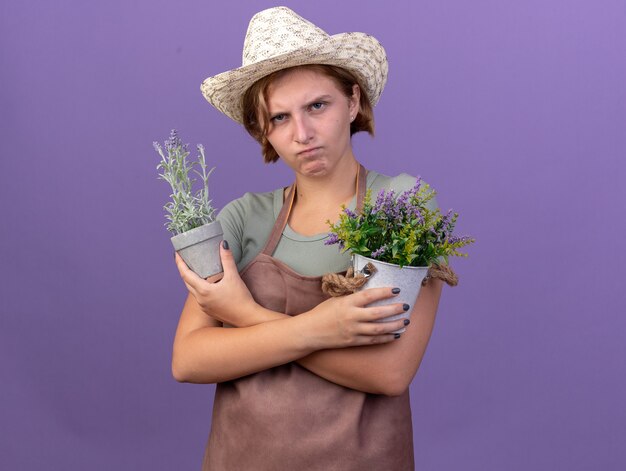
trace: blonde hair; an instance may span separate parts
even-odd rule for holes
[[[362,87],[354,75],[345,69],[334,66],[322,64],[309,64],[280,70],[262,78],[247,89],[243,97],[243,123],[246,130],[253,138],[261,144],[263,157],[266,163],[272,163],[278,161],[279,157],[267,138],[270,124],[270,117],[267,104],[268,91],[271,84],[288,71],[298,68],[302,68],[315,71],[332,79],[348,99],[353,95],[353,85],[358,85],[361,90],[360,99],[360,109],[355,119],[350,123],[350,136],[361,131],[365,131],[374,136],[374,119],[372,106]]]

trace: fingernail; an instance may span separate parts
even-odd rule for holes
[[[222,244],[223,248],[227,250],[229,249],[229,245],[227,241],[228,240],[223,240]]]
[[[396,288],[398,287],[392,289],[392,291],[393,294],[399,294],[401,290],[399,289],[401,288]]]
[[[405,319],[404,321],[404,325],[406,326],[410,324],[410,320],[409,319]]]
[[[405,303],[404,305],[403,303],[403,309],[404,311],[408,311],[410,307],[409,305]]]
[[[399,333],[397,333],[394,335],[395,339],[399,339],[401,336],[401,334]]]

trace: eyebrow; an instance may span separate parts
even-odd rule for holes
[[[318,103],[324,101],[328,101],[332,99],[331,95],[326,94],[317,97],[311,100],[309,100],[303,108],[306,108],[311,105],[315,103]],[[273,116],[285,114],[288,115],[289,113],[282,111],[272,111],[268,114],[273,117]]]

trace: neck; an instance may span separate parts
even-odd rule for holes
[[[321,177],[308,177],[296,174],[297,199],[300,205],[332,203],[338,202],[343,203],[350,200],[355,193],[357,173],[359,168],[359,164],[356,159],[352,158],[337,166],[331,174]]]

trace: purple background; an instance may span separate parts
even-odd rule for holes
[[[454,260],[461,285],[444,289],[437,324],[425,360],[412,385],[417,470],[626,470],[626,307],[623,245],[626,163],[626,4],[622,1],[422,1],[376,2],[320,0],[284,2],[329,32],[362,31],[375,35],[386,47],[390,63],[390,80],[377,109],[377,137],[355,136],[356,154],[366,166],[392,175],[402,171],[421,175],[437,189],[440,206],[460,211],[458,230],[478,238],[467,259]],[[248,18],[271,2],[147,1],[20,1],[0,3],[0,198],[2,203],[0,293],[0,469],[198,470],[209,428],[213,386],[179,385],[170,375],[171,343],[186,291],[176,272],[161,207],[169,194],[165,183],[157,180],[152,140],[164,140],[174,126],[191,145],[203,142],[214,165],[213,196],[218,208],[245,191],[271,190],[292,180],[284,165],[264,166],[256,142],[202,99],[198,86],[205,77],[238,66]]]

